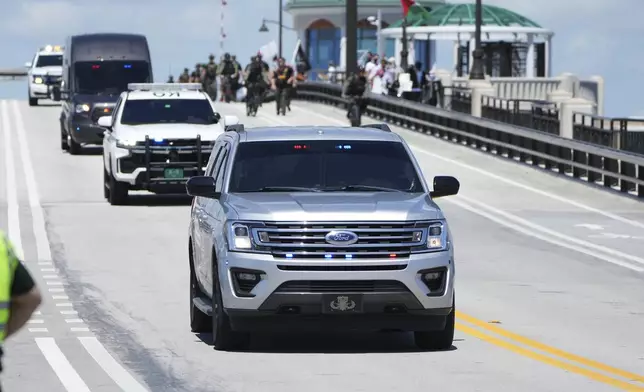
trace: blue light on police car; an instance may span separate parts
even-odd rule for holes
[[[288,258],[293,258],[293,254],[286,254],[285,257]]]
[[[329,254],[325,254],[324,257],[326,259],[331,259],[333,256]]]
[[[350,254],[346,254],[345,257],[345,259],[351,259],[354,257]]]
[[[165,140],[162,138],[154,138],[154,141],[158,143],[161,143]]]
[[[124,67],[126,69],[131,69],[132,67],[132,65],[130,64],[125,64]]]

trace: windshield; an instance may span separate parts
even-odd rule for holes
[[[55,55],[39,55],[36,63],[35,67],[40,68],[38,67],[58,66],[62,66],[63,62],[63,55],[61,54],[57,54]]]
[[[294,142],[273,141],[269,142],[249,142],[240,144],[237,151],[228,192],[289,191],[383,191],[424,192],[413,164],[403,145],[397,142],[365,141],[314,141]]]
[[[76,89],[78,93],[92,94],[103,93],[119,93],[126,90],[129,83],[145,83],[150,81],[149,63],[144,61],[113,61],[87,62],[78,62],[74,64]]]
[[[174,123],[197,124],[207,125],[216,124],[218,120],[213,109],[208,100],[204,99],[146,99],[144,100],[127,100],[124,107],[121,119],[121,124],[128,125],[155,124]]]

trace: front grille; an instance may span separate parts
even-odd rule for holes
[[[97,122],[100,117],[107,116],[111,116],[112,114],[113,107],[96,107],[92,109],[90,119],[95,123]]]
[[[148,140],[148,146],[146,149],[146,142],[138,142],[135,147],[130,148],[130,155],[120,159],[121,167],[131,172],[136,168],[146,168],[150,175],[151,179],[163,177],[165,168],[182,168],[184,172],[184,178],[187,178],[203,174],[203,169],[207,164],[212,151],[213,143],[208,141],[204,143],[197,138],[190,139],[167,139],[157,142],[152,140]]]
[[[286,223],[264,222],[265,226],[253,229],[254,241],[263,249],[269,251],[275,258],[315,258],[338,259],[408,257],[414,248],[422,247],[426,241],[429,222],[351,222],[329,223]],[[359,239],[353,245],[332,245],[325,240],[325,236],[333,230],[349,231],[356,234]]]
[[[398,293],[409,292],[409,289],[401,282],[393,280],[312,280],[306,281],[289,281],[282,284],[276,289],[275,293],[337,293]]]

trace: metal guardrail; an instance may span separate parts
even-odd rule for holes
[[[556,104],[547,101],[515,99],[511,100],[498,98],[489,96],[483,96],[481,113],[483,118],[485,118],[509,124],[538,130],[555,135],[560,135],[559,109]]]
[[[545,132],[460,113],[387,96],[371,95],[365,114],[378,120],[385,121],[393,124],[528,164],[548,171],[635,196],[644,201],[644,157],[612,148],[590,144],[583,141],[568,139]],[[341,96],[341,87],[330,83],[305,82],[298,85],[296,99],[307,100],[335,106],[346,107],[347,102]]]
[[[594,116],[576,112],[573,116],[573,136],[575,140],[580,140],[621,150],[643,155],[644,157],[644,125],[642,120],[623,118],[610,118]]]

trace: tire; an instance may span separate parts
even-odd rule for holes
[[[434,331],[414,331],[414,337],[415,343],[418,348],[423,350],[440,351],[449,350],[452,346],[454,337],[455,321],[455,304],[448,316],[444,330]]]
[[[128,193],[128,185],[129,184],[117,181],[112,174],[109,174],[109,200],[108,200],[111,205],[124,205],[127,203]]]
[[[213,297],[212,301],[213,305],[212,318],[212,341],[214,349],[218,351],[231,351],[247,349],[250,344],[250,334],[246,332],[240,332],[232,330],[230,320],[223,308],[222,293],[218,273],[217,264],[213,263]]]
[[[350,115],[351,126],[355,127],[359,127],[361,124],[361,119],[359,107],[357,104],[352,107]]]
[[[29,97],[29,106],[38,106],[38,98],[33,98]]]
[[[104,167],[104,171],[103,188],[104,197],[108,202],[110,198],[109,180],[109,176],[106,169]]]
[[[78,155],[82,152],[82,147],[80,143],[75,142],[72,137],[68,134],[66,138],[68,147],[68,152],[72,155]]]
[[[203,313],[199,308],[194,305],[193,299],[203,295],[199,287],[194,270],[192,247],[190,243],[189,248],[190,274],[190,323],[191,331],[197,333],[204,333],[212,331],[212,318],[206,314]]]
[[[280,96],[280,111],[283,116],[287,115],[286,114],[287,99],[286,94],[287,94],[284,90]]]
[[[61,124],[60,136],[61,140],[60,141],[60,146],[62,151],[68,151],[69,149],[69,145],[68,143],[66,134],[62,125]]]

